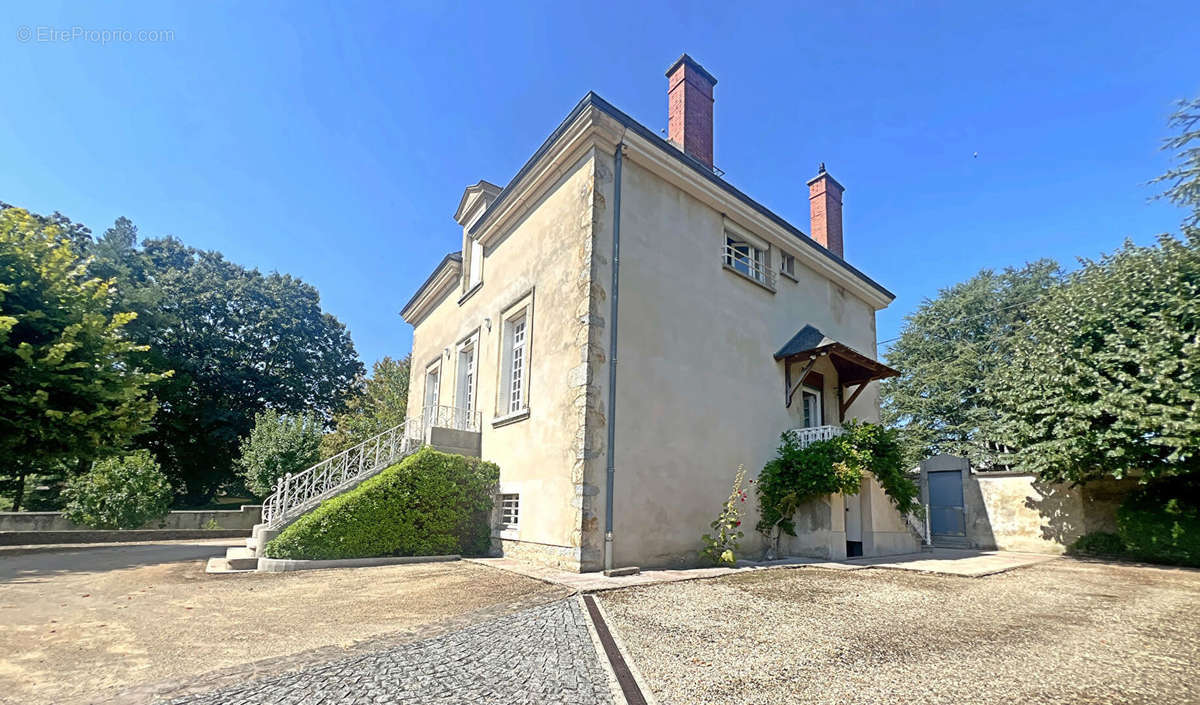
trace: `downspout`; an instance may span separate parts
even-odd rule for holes
[[[611,289],[609,366],[607,420],[605,518],[604,569],[610,572],[613,568],[613,534],[615,459],[616,391],[617,369],[619,275],[619,262],[622,163],[623,159],[623,138],[615,150],[613,216],[613,235],[611,265],[612,273]]]

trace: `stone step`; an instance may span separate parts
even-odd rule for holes
[[[246,538],[245,543],[246,547],[253,550],[257,548],[258,544],[258,538],[253,536]]]
[[[254,549],[242,547],[233,547],[228,549],[225,558],[230,568],[240,570],[244,569],[249,570],[257,569],[258,562],[258,558]]]
[[[239,569],[232,568],[226,558],[220,557],[210,557],[207,562],[205,572],[211,574],[219,574],[238,573],[253,572],[257,569],[257,565],[254,569],[247,568]]]

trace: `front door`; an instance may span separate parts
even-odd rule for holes
[[[932,471],[927,474],[928,480],[930,528],[932,536],[965,537],[965,507],[962,483],[962,473],[958,470],[951,471]]]
[[[845,507],[845,529],[848,557],[862,556],[863,552],[862,541],[862,492],[858,494],[843,496]]]

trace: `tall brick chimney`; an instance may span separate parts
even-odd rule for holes
[[[825,163],[819,165],[818,175],[807,182],[810,190],[810,222],[812,239],[840,258],[844,258],[843,240],[842,196],[844,187],[825,171]]]
[[[713,88],[718,81],[685,53],[666,72],[669,82],[669,112],[668,135],[670,141],[682,148],[684,152],[712,168],[714,163],[713,152]]]

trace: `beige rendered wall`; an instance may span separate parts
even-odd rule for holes
[[[626,159],[622,192],[620,344],[617,387],[615,517],[615,565],[668,566],[695,564],[701,537],[726,497],[738,465],[744,464],[751,479],[774,454],[782,431],[802,425],[798,405],[784,407],[784,372],[772,355],[807,322],[870,357],[875,354],[874,311],[867,304],[806,267],[797,256],[797,282],[780,276],[774,293],[722,267],[724,216],[633,162]],[[800,536],[784,546],[785,551],[822,556],[844,549],[844,537],[832,535],[843,528],[841,497],[807,507],[797,518]],[[827,359],[814,368],[825,375],[825,423],[837,423],[836,376]],[[755,555],[765,546],[753,529],[757,516],[753,497],[746,503],[744,555]],[[846,416],[877,420],[878,392],[873,384],[855,403]],[[884,528],[890,520],[881,508],[875,523]],[[772,250],[772,267],[778,269],[778,251]],[[875,513],[877,503],[868,498],[867,509]],[[794,254],[807,245],[796,241]],[[801,184],[797,198],[807,198]]]
[[[545,190],[513,227],[489,243],[485,250],[482,287],[459,305],[461,289],[456,285],[414,329],[412,381],[408,405],[415,416],[425,397],[426,365],[441,359],[440,404],[454,407],[458,357],[455,346],[471,335],[479,332],[476,408],[482,412],[481,456],[500,465],[501,491],[521,494],[520,530],[497,535],[506,554],[574,570],[599,563],[599,538],[592,503],[597,491],[580,457],[584,423],[589,407],[600,403],[588,389],[592,368],[603,361],[587,363],[590,329],[586,314],[592,305],[591,282],[595,161],[590,151],[570,164],[559,179]],[[503,312],[526,296],[532,299],[532,324],[529,339],[528,418],[494,428],[492,418],[506,414],[498,399]]]

